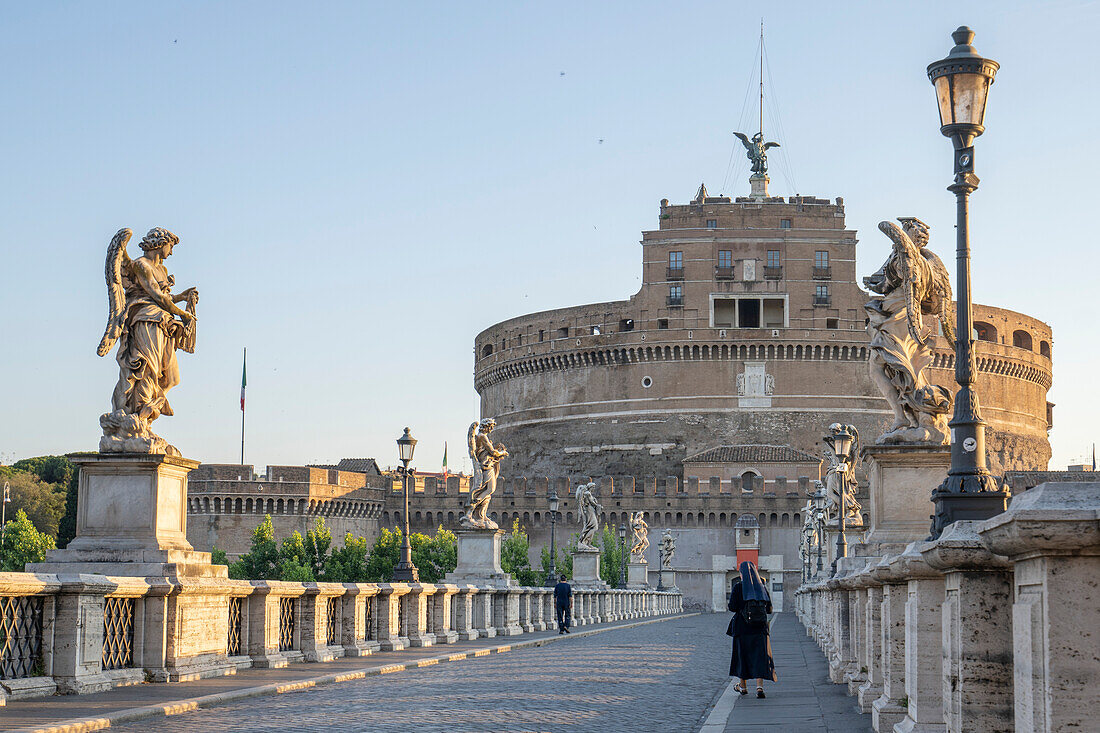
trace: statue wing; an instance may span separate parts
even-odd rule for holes
[[[780,147],[780,144],[776,142],[768,142],[764,144],[764,148],[765,150],[769,149],[773,147]]]
[[[880,230],[894,242],[895,264],[905,292],[906,313],[909,332],[916,342],[923,346],[925,342],[921,336],[922,324],[920,305],[915,296],[915,291],[918,281],[917,269],[923,260],[920,251],[905,232],[896,224],[890,221],[884,221],[879,224]]]
[[[738,132],[732,133],[739,138],[744,146],[748,151],[753,152],[753,147],[748,136],[742,133]]]
[[[123,273],[129,270],[131,261],[126,251],[126,246],[132,236],[132,231],[128,228],[123,228],[116,233],[109,244],[107,250],[105,268],[105,277],[107,289],[109,311],[105,332],[96,351],[99,356],[106,356],[122,333],[125,316],[125,294],[122,282]]]
[[[476,435],[478,427],[478,420],[471,423],[468,429],[468,451],[472,462],[475,467],[480,464],[476,455]]]
[[[939,257],[934,253],[926,249],[922,253],[932,273],[932,280],[931,287],[938,297],[940,305],[938,316],[943,334],[953,346],[957,340],[954,328],[954,311],[949,272]]]

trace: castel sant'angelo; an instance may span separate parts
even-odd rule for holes
[[[748,197],[711,196],[703,184],[687,204],[661,200],[655,228],[641,234],[642,286],[633,297],[518,316],[485,329],[475,339],[474,385],[481,398],[481,417],[496,419],[494,438],[510,450],[489,516],[507,528],[516,519],[529,530],[536,566],[538,548],[550,544],[549,492],[562,497],[557,537],[560,548],[577,529],[572,489],[582,480],[596,482],[605,524],[616,528],[639,510],[650,526],[649,574],[657,576],[656,538],[668,528],[677,535],[676,574],[688,606],[723,609],[737,551],[750,541],[775,598],[782,605],[784,579],[795,585],[801,571],[799,545],[804,506],[822,468],[822,439],[832,422],[852,423],[869,443],[889,428],[894,415],[870,375],[866,303],[871,299],[856,268],[857,232],[846,228],[843,199],[770,195],[765,171],[752,176]],[[250,467],[205,465],[192,473],[189,536],[195,547],[219,546],[234,555],[247,550],[249,533],[263,513],[272,514],[278,536],[308,528],[314,515],[326,516],[337,537],[348,531],[370,538],[401,521],[402,497],[394,478],[350,459],[332,467],[273,467],[257,478]],[[976,355],[990,467],[994,473],[1045,470],[1051,453],[1047,436],[1053,407],[1045,399],[1052,380],[1051,327],[1030,316],[990,305],[974,305]],[[452,475],[447,481],[420,476],[409,501],[413,531],[455,528],[469,497],[469,479]],[[935,335],[927,378],[954,393],[954,352],[946,337]],[[866,476],[861,476],[858,500],[867,506]]]

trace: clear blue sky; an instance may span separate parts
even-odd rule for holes
[[[394,464],[396,439],[406,424],[420,440],[416,464],[437,469],[446,439],[454,470],[478,403],[472,385],[472,339],[483,327],[534,310],[629,297],[639,287],[639,231],[655,227],[659,199],[687,202],[704,179],[712,192],[747,193],[743,164],[734,185],[723,187],[756,51],[761,7],[764,11],[772,82],[793,182],[773,163],[772,193],[845,197],[849,226],[860,231],[860,272],[871,273],[883,258],[887,241],[874,229],[878,220],[913,214],[932,224],[932,245],[949,262],[954,243],[950,142],[941,136],[926,64],[945,55],[959,23],[975,27],[977,50],[1001,63],[976,157],[982,184],[972,203],[975,299],[1032,314],[1054,326],[1054,468],[1081,457],[1098,434],[1097,345],[1093,296],[1097,287],[1095,171],[1100,163],[1098,5],[1092,2],[1002,3],[547,3],[9,2],[0,4],[0,65],[4,73],[0,187],[0,326],[2,330],[0,459],[95,448],[118,368],[94,353],[107,315],[102,270],[106,244],[117,228],[166,226],[183,239],[169,263],[179,286],[200,288],[198,350],[180,357],[183,381],[170,395],[177,416],[158,420],[155,429],[192,458],[218,463],[238,460],[241,347],[249,347],[249,462],[294,464],[368,455]]]

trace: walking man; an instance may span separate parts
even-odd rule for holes
[[[568,633],[571,622],[572,596],[572,588],[566,581],[566,575],[562,574],[554,589],[557,622],[559,634]]]

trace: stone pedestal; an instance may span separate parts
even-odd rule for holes
[[[518,583],[508,574],[503,571],[500,562],[500,552],[502,539],[505,534],[503,530],[488,530],[469,529],[456,531],[457,543],[457,564],[455,570],[445,576],[446,583],[467,584],[481,586],[518,587]]]
[[[1012,579],[1007,559],[990,552],[974,529],[978,522],[970,520],[959,520],[947,526],[939,538],[924,548],[922,555],[931,567],[945,572],[945,599],[942,611],[943,637],[943,714],[948,733],[979,731],[986,733],[1010,733],[1014,731],[1012,690],[1005,682],[1013,674]]]
[[[905,718],[894,726],[895,733],[943,733],[945,729],[943,710],[942,607],[944,600],[944,580],[942,575],[927,565],[920,552],[929,543],[915,542],[909,545],[900,558],[908,577],[908,596],[905,609],[905,688],[908,704]]]
[[[750,175],[750,195],[754,198],[764,198],[768,197],[768,185],[770,180],[767,174],[757,174]]]
[[[643,561],[637,561],[633,560],[627,563],[627,588],[640,589],[648,587],[648,564]]]
[[[573,584],[580,588],[609,588],[608,584],[600,578],[600,551],[577,548],[572,552],[573,564]]]
[[[662,591],[677,591],[675,570],[668,568],[659,568],[658,573],[658,583],[657,590]]]
[[[907,708],[904,702],[905,694],[905,608],[908,592],[907,582],[904,578],[904,569],[897,561],[897,555],[883,558],[872,570],[872,577],[883,584],[880,611],[880,627],[882,694],[871,704],[872,726],[877,733],[892,732],[895,725],[905,718]]]
[[[870,531],[866,539],[866,544],[885,546],[875,550],[878,555],[882,550],[901,552],[908,543],[926,538],[929,532],[934,506],[931,498],[932,492],[943,480],[950,465],[950,447],[921,444],[870,445],[863,449],[863,456],[869,467]]]
[[[209,553],[196,552],[186,538],[187,474],[200,463],[177,456],[150,454],[113,454],[69,455],[70,460],[79,467],[78,503],[76,536],[65,549],[48,552],[46,562],[27,565],[27,572],[76,574],[81,573],[145,577],[227,577],[227,567],[211,565]]]
[[[992,552],[1009,557],[1013,564],[1014,709],[1015,730],[1030,733],[1095,729],[1100,715],[1100,663],[1100,633],[1100,583],[1100,482],[1044,483],[1015,497],[1006,513],[977,524],[975,529]]]

